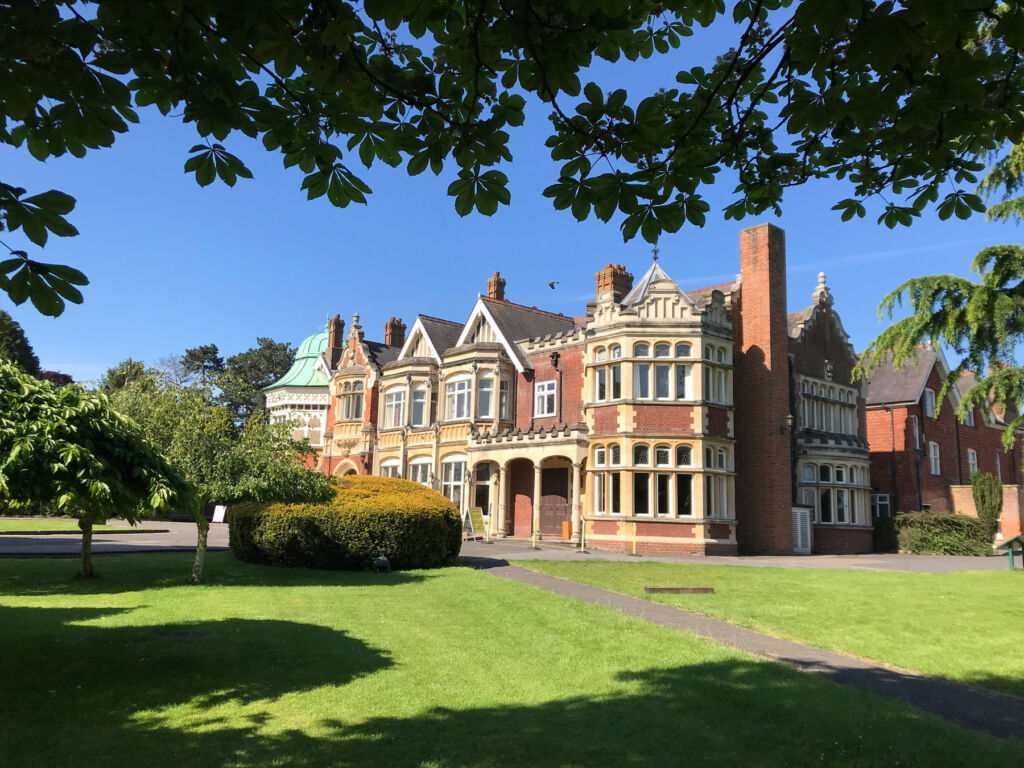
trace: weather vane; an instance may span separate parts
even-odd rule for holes
[[[658,261],[660,250],[657,244],[655,244],[652,249],[653,260],[656,262]]]

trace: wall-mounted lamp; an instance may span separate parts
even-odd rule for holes
[[[794,423],[794,418],[792,414],[787,414],[784,425],[780,425],[779,430],[780,434],[785,434],[788,430],[792,430]]]

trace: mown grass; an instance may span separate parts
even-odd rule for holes
[[[80,534],[76,520],[69,518],[12,518],[0,517],[0,531],[57,531]],[[106,525],[93,525],[93,531],[118,530],[123,530],[123,527]]]
[[[1020,649],[1024,630],[1024,573],[1005,571],[960,572],[939,574],[871,571],[851,571],[653,563],[523,561],[518,564],[534,570],[709,615],[743,626],[831,650],[842,651],[908,669],[980,685],[1024,697],[1024,652]],[[714,595],[645,594],[642,589],[648,585],[698,585],[715,587]]]
[[[207,586],[182,586],[189,564],[188,553],[98,557],[96,579],[79,581],[67,560],[0,560],[0,762],[6,765],[201,766],[385,766],[443,768],[700,765],[705,766],[999,766],[1021,762],[1024,747],[968,731],[906,706],[743,655],[688,635],[465,568],[380,575],[280,569],[238,563],[227,553],[210,553]]]

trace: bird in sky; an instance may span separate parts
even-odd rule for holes
[[[550,281],[548,284],[551,289],[555,289],[555,286],[560,282],[558,281]]]

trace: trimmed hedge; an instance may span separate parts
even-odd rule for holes
[[[993,555],[991,540],[984,524],[976,518],[945,512],[919,511],[898,514],[894,520],[899,551],[917,554],[978,555]]]
[[[230,546],[236,557],[247,562],[341,570],[357,570],[369,568],[376,557],[385,556],[395,570],[437,567],[450,562],[459,554],[462,538],[461,517],[452,503],[438,492],[404,479],[360,476],[336,480],[337,493],[333,501],[320,504],[295,504],[244,502],[230,506],[229,526]]]

